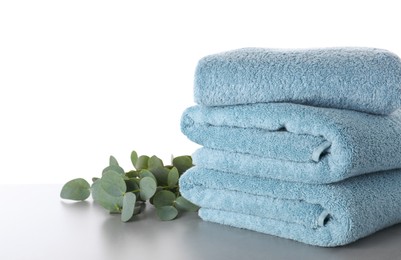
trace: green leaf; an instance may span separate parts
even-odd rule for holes
[[[85,180],[81,178],[77,178],[72,180],[68,182],[63,186],[61,191],[60,193],[60,197],[64,199],[74,200],[78,201],[82,201],[86,199],[90,196],[90,184]]]
[[[162,168],[164,167],[163,162],[161,159],[156,156],[151,156],[153,157],[149,158],[148,164],[148,168],[151,169]]]
[[[139,202],[137,201],[135,206],[133,215],[136,215],[140,213],[145,209],[146,205],[147,204],[143,202]]]
[[[154,182],[157,182],[156,178],[153,174],[153,173],[148,170],[144,169],[142,170],[141,170],[139,174],[140,178],[149,177],[150,177],[156,181]]]
[[[109,171],[104,174],[101,179],[101,185],[104,190],[109,194],[116,197],[124,195],[126,191],[127,187],[122,175],[112,171]]]
[[[132,165],[135,167],[137,163],[138,159],[138,155],[137,155],[136,151],[132,151],[131,154],[130,158],[131,158]]]
[[[104,208],[110,211],[110,212],[114,212],[118,213],[121,212],[121,209],[123,205],[123,196],[117,196],[119,197],[112,196],[105,191],[102,187],[101,182],[102,184],[102,179],[99,179],[93,183],[91,188],[92,192],[92,196],[93,200]]]
[[[179,177],[179,173],[176,167],[174,167],[169,171],[167,179],[167,183],[169,187],[173,187],[177,184]]]
[[[199,206],[196,205],[184,198],[185,197],[179,196],[175,201],[175,205],[178,209],[186,211],[195,212],[199,209]]]
[[[137,169],[135,170],[139,170],[148,168],[148,163],[149,157],[145,155],[143,155],[138,158],[136,163],[134,167]]]
[[[123,203],[123,205],[121,219],[124,223],[125,222],[129,221],[132,217],[134,213],[135,206],[136,200],[136,195],[131,192],[124,194]]]
[[[112,171],[122,175],[126,174],[125,173],[125,172],[123,168],[117,165],[111,165],[103,169],[102,174],[103,175],[107,172]]]
[[[110,156],[109,160],[109,164],[110,166],[114,165],[115,166],[119,166],[118,162],[114,156]]]
[[[155,168],[149,169],[153,174],[156,178],[158,185],[164,186],[169,184],[167,182],[168,176],[168,174],[170,170],[164,167],[157,167],[159,168]]]
[[[174,219],[178,214],[178,212],[176,208],[172,206],[162,206],[164,207],[156,208],[156,213],[160,219],[160,220],[164,221],[168,221]]]
[[[155,180],[150,177],[145,177],[141,179],[139,184],[140,190],[140,196],[143,200],[147,200],[151,198],[155,193],[157,188],[157,184],[156,184]]]
[[[139,177],[139,172],[135,170],[131,170],[131,171],[125,173],[125,176],[129,178]]]
[[[158,185],[164,186],[167,185],[167,177],[169,170],[170,169],[165,168],[161,159],[156,156],[152,156],[149,160],[148,164],[148,168],[153,174],[156,177]]]
[[[159,208],[165,206],[170,206],[174,205],[174,202],[176,198],[176,196],[173,192],[166,190],[161,190],[156,193],[153,198],[153,205],[157,208]]]
[[[125,180],[125,182],[127,187],[126,192],[132,192],[136,190],[139,190],[139,184],[138,186],[139,180],[137,179],[128,179],[130,180]]]
[[[191,156],[185,155],[186,156],[181,156],[174,158],[172,162],[173,164],[177,169],[180,175],[181,175],[187,170],[193,166],[192,160]]]

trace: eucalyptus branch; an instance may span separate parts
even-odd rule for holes
[[[86,200],[91,194],[95,203],[100,205],[111,213],[117,213],[121,214],[121,220],[125,222],[131,220],[133,216],[141,213],[144,208],[145,202],[149,200],[150,204],[156,207],[156,213],[161,220],[171,220],[177,217],[179,211],[197,211],[199,207],[190,202],[180,195],[178,183],[180,176],[187,170],[193,166],[191,156],[180,156],[172,159],[171,165],[164,165],[162,160],[155,156],[150,156],[143,155],[138,157],[137,153],[134,150],[131,154],[131,161],[135,169],[126,172],[119,164],[115,157],[110,156],[109,165],[102,172],[102,176],[92,178],[92,186],[84,179],[80,178],[74,179],[66,183],[61,190],[60,198],[78,201]]]

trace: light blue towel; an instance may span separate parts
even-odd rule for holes
[[[388,114],[401,106],[401,61],[396,55],[383,49],[365,48],[337,48],[315,49],[274,49],[246,48],[207,56],[200,60],[196,69],[194,94],[195,100],[199,105],[214,106],[243,104],[265,102],[285,102],[303,104],[314,106],[350,109],[377,114]]]
[[[213,107],[195,106],[187,109],[182,116],[181,127],[182,132],[191,140],[204,146],[193,155],[195,165],[207,168],[244,174],[248,174],[285,180],[313,183],[329,183],[338,181],[358,175],[397,168],[401,168],[401,109],[388,116],[382,116],[347,110],[314,107],[287,103],[261,103],[259,104]]]
[[[391,171],[355,177],[344,181],[331,184],[307,184],[227,173],[200,168],[196,166],[187,171],[180,179],[180,192],[186,198],[201,207],[199,214],[202,219],[222,224],[248,229],[295,240],[308,244],[328,247],[344,245],[366,236],[384,228],[401,222],[401,170]]]

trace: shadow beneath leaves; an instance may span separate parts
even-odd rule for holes
[[[68,208],[68,210],[82,211],[83,210],[89,209],[89,208],[93,204],[87,201],[74,202],[72,201],[66,201],[62,200],[60,202],[63,208]]]

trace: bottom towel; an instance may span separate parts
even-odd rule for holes
[[[216,171],[197,167],[193,167],[180,178],[180,191],[184,197],[201,207],[199,214],[202,219],[231,226],[253,230],[294,240],[313,245],[329,247],[344,245],[366,236],[384,228],[401,222],[401,170],[396,170],[355,177],[340,182],[329,184],[309,184],[276,180],[267,178],[255,177]]]

